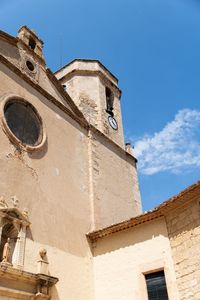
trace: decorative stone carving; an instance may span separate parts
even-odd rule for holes
[[[39,250],[39,254],[40,258],[37,262],[38,264],[38,272],[39,274],[43,274],[48,275],[48,263],[49,265],[47,258],[47,250],[43,248]]]
[[[1,196],[0,197],[0,208],[7,208],[8,206],[3,195]]]
[[[17,268],[21,269],[23,268],[24,260],[25,247],[26,231],[26,226],[22,224],[21,223],[20,228],[17,238],[15,248],[13,254],[13,265]]]
[[[29,217],[27,216],[29,215],[27,207],[26,209],[25,207],[22,213],[24,217],[28,220]]]
[[[22,211],[18,208],[19,204],[19,200],[16,196],[12,196],[11,199],[13,203],[11,207],[0,207],[0,237],[1,243],[6,238],[10,238],[9,242],[5,245],[5,249],[0,248],[1,250],[0,256],[0,260],[3,259],[2,263],[9,263],[15,268],[22,269],[24,262],[25,244],[27,227],[31,224],[28,220],[28,211],[26,210]],[[10,247],[10,252],[9,257],[5,255],[5,251],[9,251],[9,245]]]
[[[11,265],[4,265],[3,262],[0,266],[0,282],[3,278],[6,283],[6,288],[0,289],[0,299],[5,299],[11,299],[42,300],[51,300],[50,292],[50,288],[58,282],[58,278],[48,275],[31,273],[24,270],[22,271],[12,267]],[[16,278],[18,284],[15,286],[13,286],[13,282],[16,282]]]
[[[15,195],[11,197],[12,203],[13,201],[13,206],[17,208],[19,207],[19,200],[16,195]]]
[[[3,250],[2,263],[5,263],[10,264],[10,254],[11,250],[10,243],[10,238],[8,238],[7,241],[4,246]]]
[[[46,256],[47,252],[46,249],[42,248],[41,250],[40,248],[39,254],[42,260],[44,260]]]

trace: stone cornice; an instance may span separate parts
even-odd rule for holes
[[[176,209],[181,206],[191,201],[200,199],[200,181],[199,181],[189,187],[160,205],[153,210],[145,213],[136,217],[121,222],[89,233],[87,235],[88,239],[92,242],[95,242],[97,239],[105,237],[115,233],[118,232],[134,227],[143,223],[148,222],[161,217],[165,217],[170,211]]]
[[[45,282],[49,285],[47,286],[51,286],[57,283],[58,282],[58,278],[49,275],[41,274],[37,274],[14,268],[10,266],[3,264],[5,263],[0,263],[0,277],[3,277],[7,279],[17,280],[15,279],[21,280],[25,282],[34,283],[36,284],[41,281],[44,282]]]
[[[49,288],[54,285],[58,282],[58,278],[48,275],[40,274],[36,274],[22,270],[16,269],[9,265],[1,262],[0,267],[0,281],[2,280],[6,281],[6,285],[4,287],[0,287],[0,295],[11,297],[18,299],[50,299],[49,292]],[[18,282],[17,286],[13,289],[13,281]],[[26,286],[26,289],[23,288]],[[29,291],[32,290],[32,292]]]
[[[102,81],[106,83],[106,85],[109,85],[113,87],[116,93],[118,93],[119,100],[120,98],[122,93],[121,91],[116,84],[114,84],[111,80],[106,77],[105,76],[100,70],[81,70],[73,69],[73,70],[59,79],[59,81],[63,80],[64,79],[70,80],[74,75],[83,76],[99,76]]]
[[[67,64],[65,65],[55,72],[55,74],[59,73],[61,71],[72,64],[77,61],[80,62],[93,62],[98,63],[100,67],[104,69],[104,71],[110,75],[116,82],[117,84],[118,82],[118,81],[117,77],[112,74],[99,60],[93,59],[75,59],[73,60]]]

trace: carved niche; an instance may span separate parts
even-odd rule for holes
[[[19,201],[15,195],[12,198],[13,203],[13,207],[8,207],[3,197],[0,197],[0,258],[1,264],[5,264],[14,266],[16,268],[22,269],[24,262],[25,244],[27,227],[30,225],[28,218],[27,212],[21,212],[18,207]]]

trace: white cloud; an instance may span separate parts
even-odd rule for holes
[[[138,168],[141,173],[149,175],[164,171],[168,171],[172,173],[179,173],[183,171],[191,171],[192,169],[200,167],[200,111],[188,109],[183,109],[177,113],[173,121],[169,123],[159,132],[157,132],[152,135],[146,135],[134,143],[134,153],[138,160]]]

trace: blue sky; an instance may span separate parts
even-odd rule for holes
[[[62,65],[76,58],[97,58],[119,78],[119,85],[123,92],[121,101],[123,116],[125,139],[132,142],[138,161],[138,170],[144,210],[147,210],[164,201],[196,181],[200,179],[200,29],[200,2],[196,0],[98,0],[61,0],[53,1],[41,0],[2,0],[0,4],[0,24],[1,29],[15,36],[19,27],[25,24],[36,31],[45,43],[44,51],[48,67],[55,71]]]

